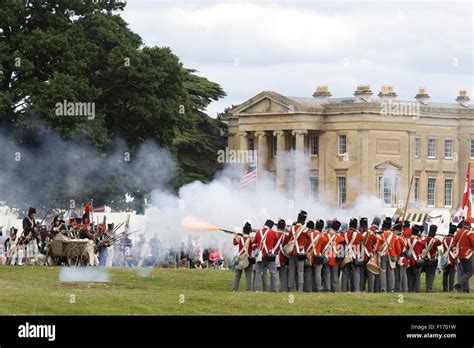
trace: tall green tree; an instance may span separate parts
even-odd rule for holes
[[[177,186],[195,179],[206,181],[211,179],[216,169],[214,158],[220,143],[220,122],[207,116],[204,111],[210,102],[225,95],[219,85],[195,74],[194,70],[185,69],[179,59],[168,47],[145,47],[140,36],[130,30],[119,14],[125,7],[124,1],[56,0],[4,0],[0,4],[0,130],[21,147],[28,150],[41,149],[44,139],[57,135],[65,141],[84,141],[105,156],[112,151],[115,139],[123,139],[132,154],[145,142],[151,141],[172,151],[178,160]],[[134,193],[141,198],[149,188],[144,183],[124,187],[117,185],[116,174],[105,172],[94,176],[109,184],[90,188],[104,201],[118,201],[125,191]],[[58,115],[58,107],[64,102],[94,105],[94,117]],[[58,178],[50,184],[55,188],[42,192],[66,197],[66,183]],[[78,162],[87,160],[88,153],[76,155]],[[25,167],[18,166],[18,175],[24,175]]]

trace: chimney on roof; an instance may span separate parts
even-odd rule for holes
[[[326,85],[321,85],[323,86],[318,86],[316,87],[316,91],[313,93],[313,97],[318,100],[320,101],[329,99],[332,95],[329,90],[328,86]]]
[[[458,97],[456,99],[457,102],[461,105],[468,108],[470,99],[467,93],[467,90],[460,90],[459,93]]]
[[[425,105],[429,104],[428,103],[429,98],[430,98],[425,87],[419,87],[418,92],[415,97],[416,100],[421,103]]]
[[[370,86],[367,84],[362,84],[364,85],[359,85],[354,93],[354,95],[357,103],[358,102],[369,102],[371,101],[371,97],[373,94],[371,90],[370,91]]]
[[[379,99],[384,102],[390,102],[394,100],[397,96],[396,92],[394,90],[393,86],[386,85],[382,85],[381,87],[381,91],[378,94]]]

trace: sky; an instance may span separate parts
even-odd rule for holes
[[[186,67],[198,70],[200,75],[220,84],[228,96],[211,104],[206,112],[212,117],[232,105],[240,104],[264,90],[272,90],[287,96],[311,97],[317,85],[328,85],[333,97],[351,97],[358,84],[369,84],[375,96],[383,85],[393,85],[400,100],[412,100],[420,87],[426,87],[433,102],[453,102],[460,89],[467,89],[470,96],[474,100],[473,68],[474,64],[474,13],[472,0],[456,1],[407,1],[403,0],[353,1],[338,0],[326,1],[264,1],[128,0],[122,15],[133,31],[141,35],[145,45],[170,47]]]

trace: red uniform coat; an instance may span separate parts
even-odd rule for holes
[[[447,257],[449,265],[454,266],[455,266],[456,258],[456,245],[454,242],[454,236],[449,236],[449,235],[445,237],[444,238],[442,242],[442,250],[443,256]],[[446,254],[448,250],[449,248],[449,251],[447,255]]]
[[[257,231],[254,237],[254,241],[253,242],[256,247],[262,252],[262,257],[265,258],[267,254],[272,252],[279,238],[279,235],[275,231],[271,229],[267,226],[262,229]],[[265,244],[263,244],[263,238],[266,233]]]
[[[361,243],[365,240],[360,232],[349,229],[345,234],[343,237],[342,245],[343,244],[345,248],[348,248],[349,243],[353,240],[351,239],[354,238],[354,240],[352,243],[352,248],[354,259],[358,259],[360,257],[361,249],[360,243]],[[355,238],[354,236],[355,233]]]
[[[300,254],[301,253],[305,253],[305,246],[307,238],[307,228],[302,225],[298,223],[296,225],[292,226],[292,227],[289,234],[289,241],[293,241],[295,237],[297,232],[299,233],[297,241],[294,245],[293,249],[292,250],[292,255],[296,255],[298,254],[298,250],[296,244],[298,244]]]
[[[423,241],[423,253],[426,253],[425,257],[431,258],[435,258],[438,248],[441,244],[440,240],[430,236],[427,236]],[[429,247],[430,243],[432,243],[430,248],[428,251],[427,248]],[[432,242],[433,238],[435,240]]]
[[[284,263],[285,256],[283,247],[284,248],[288,241],[289,237],[287,232],[283,230],[282,231],[278,230],[277,229],[276,233],[280,241],[280,237],[281,239],[279,246],[275,249],[275,255],[279,258],[280,264],[281,265],[285,264]],[[277,243],[278,245],[278,240]]]
[[[474,247],[474,234],[469,234],[469,230],[467,230],[463,228],[457,231],[454,237],[454,243],[458,250],[458,258],[461,259],[469,259],[472,255],[472,250]]]
[[[243,254],[244,252],[244,248],[246,244],[247,243],[248,243],[248,247],[247,251],[249,255],[250,255],[252,248],[252,242],[250,236],[246,235],[239,235],[235,237],[234,236],[233,243],[234,245],[238,245],[238,252],[239,256]]]
[[[363,233],[363,247],[364,259],[364,263],[367,263],[370,259],[373,254],[373,252],[375,245],[377,241],[377,237],[373,231],[370,230]]]
[[[378,237],[377,238],[377,243],[375,247],[375,251],[376,253],[380,252],[385,248],[385,252],[382,256],[398,256],[400,253],[399,245],[397,241],[397,236],[393,233],[390,231],[385,231]],[[389,243],[388,247],[386,249],[384,246],[385,242]]]
[[[313,265],[314,257],[314,256],[319,255],[317,250],[318,246],[319,243],[322,238],[322,236],[319,231],[315,230],[316,231],[307,232],[307,238],[305,248],[306,251],[309,256],[308,260],[310,265]]]
[[[408,262],[407,253],[408,249],[407,240],[409,238],[405,237],[402,233],[402,235],[397,236],[397,242],[399,245],[399,252],[400,250],[399,258],[400,264],[403,266],[408,266]]]
[[[344,241],[344,237],[337,234],[331,230],[323,236],[323,241],[321,246],[322,248],[322,254],[328,256],[328,265],[333,266],[337,264],[336,260],[336,256],[338,253],[340,246],[340,244]]]
[[[423,249],[423,244],[421,239],[417,236],[412,235],[407,240],[407,251],[410,255],[409,262],[409,267],[414,267],[415,264],[417,260],[421,258],[421,254]],[[413,250],[411,250],[410,245],[411,245]]]

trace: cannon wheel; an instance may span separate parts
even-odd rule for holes
[[[83,251],[79,258],[78,263],[77,265],[81,267],[85,267],[89,266],[89,260],[90,262],[89,253],[87,251]]]
[[[56,256],[53,256],[51,247],[49,248],[46,254],[46,262],[48,266],[55,266],[59,264],[60,262],[60,257]]]
[[[68,251],[67,258],[68,265],[71,267],[74,266],[78,266],[81,256],[81,254],[78,248],[77,247],[73,247]]]

